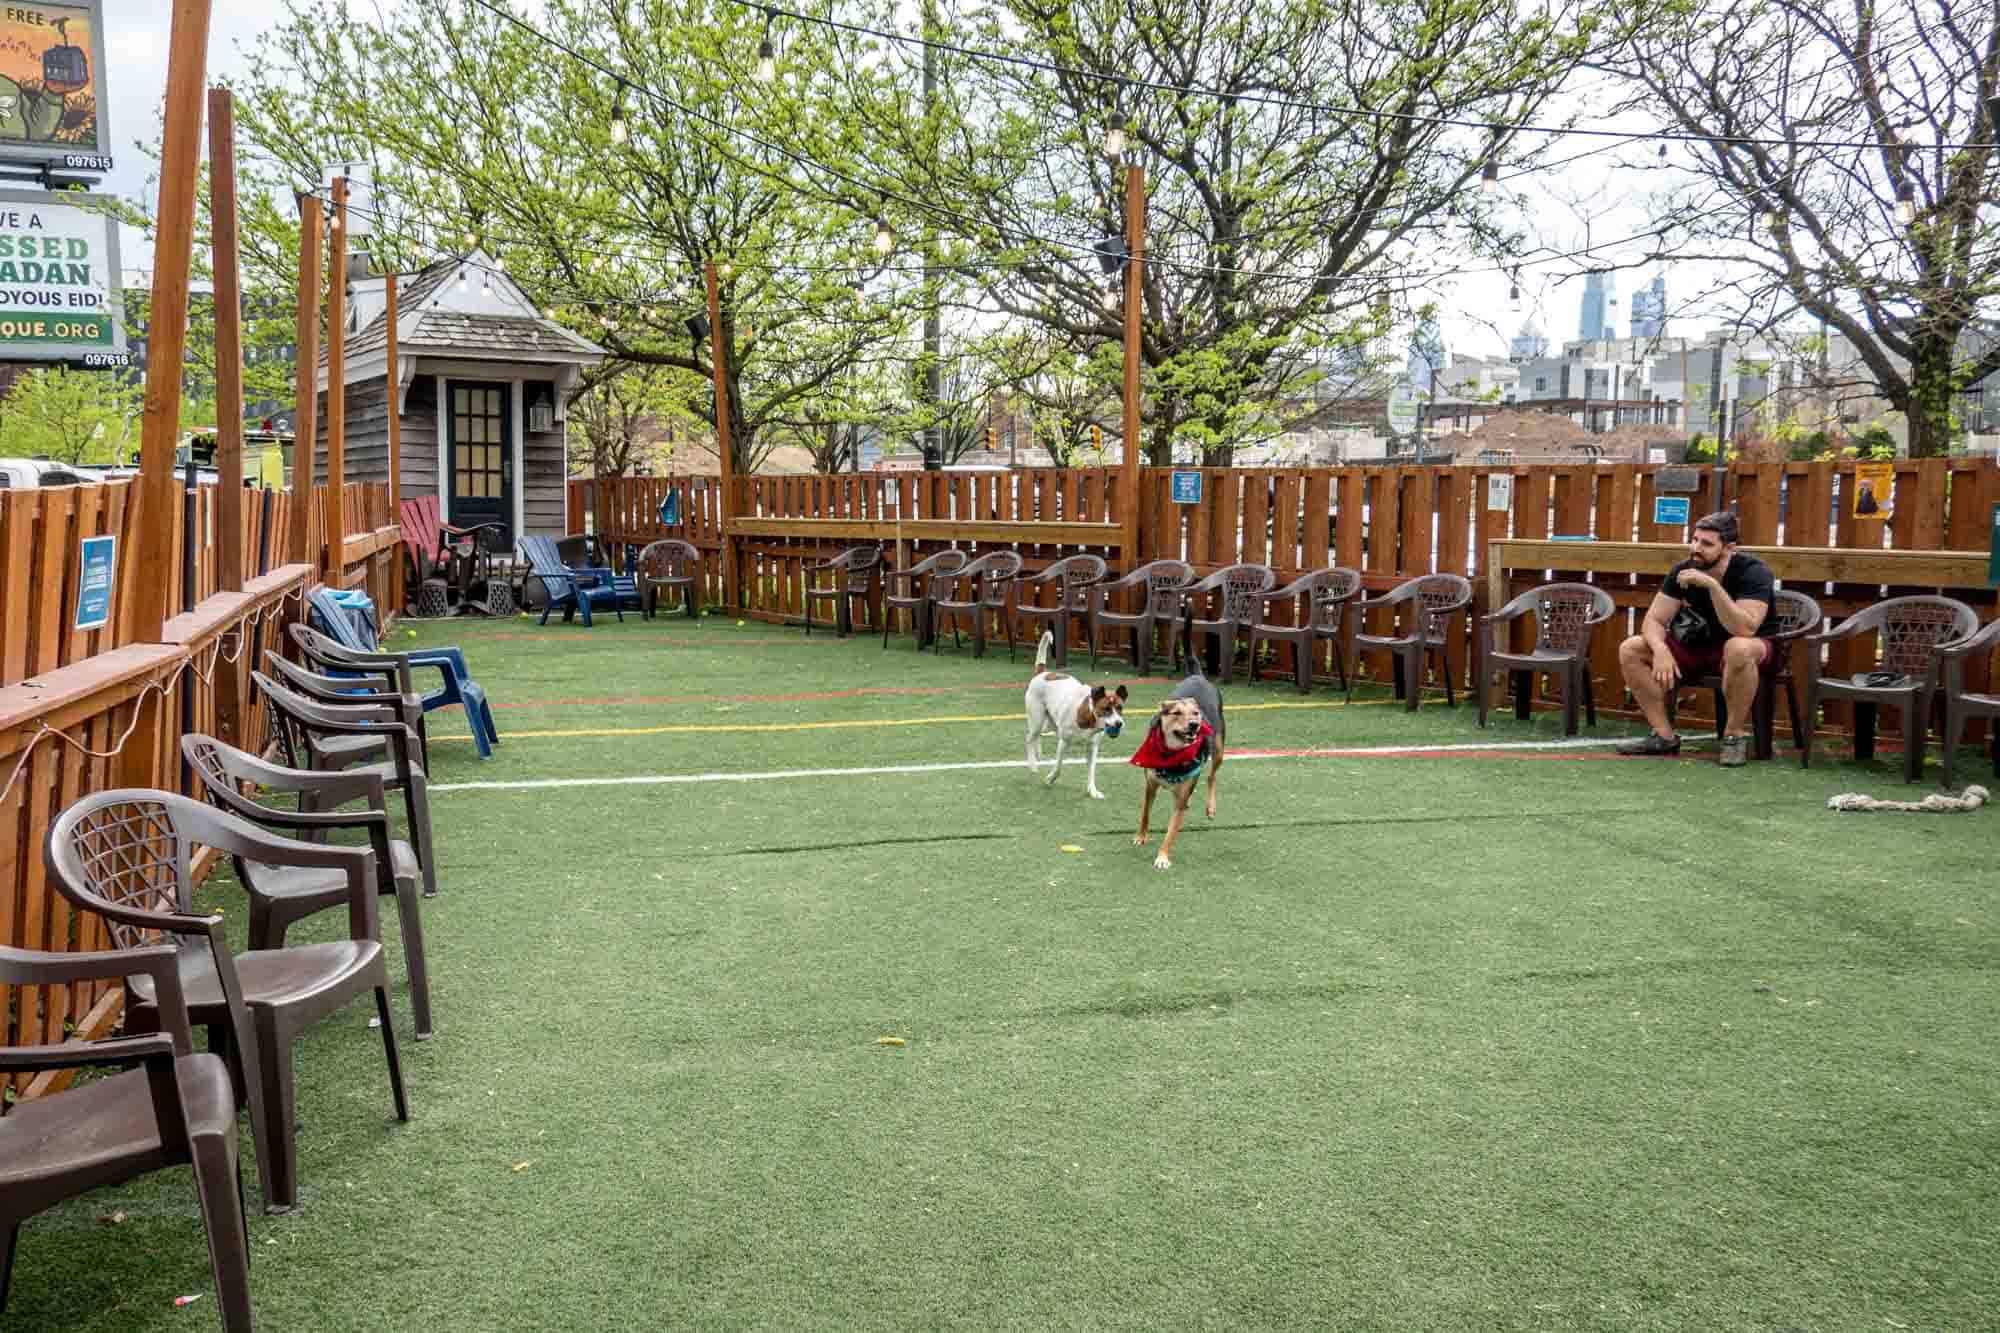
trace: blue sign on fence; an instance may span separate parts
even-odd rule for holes
[[[81,572],[79,580],[79,596],[75,628],[81,630],[101,628],[108,623],[112,598],[115,569],[115,535],[83,538],[81,545]]]
[[[680,522],[678,492],[677,487],[670,487],[659,507],[659,522],[666,527],[678,526]]]
[[[1171,479],[1171,499],[1174,504],[1199,504],[1202,498],[1202,472],[1195,470],[1174,470]]]
[[[1690,521],[1690,499],[1685,497],[1656,496],[1654,504],[1653,523],[1663,525],[1684,525]]]

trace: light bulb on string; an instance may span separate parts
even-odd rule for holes
[[[1101,300],[1104,310],[1108,313],[1116,313],[1122,302],[1122,294],[1117,286],[1107,286],[1102,295]]]
[[[1103,149],[1106,157],[1115,160],[1122,156],[1126,145],[1126,133],[1122,111],[1114,107],[1108,118],[1103,140]]]
[[[755,77],[759,82],[770,83],[776,79],[777,69],[775,48],[768,34],[759,43],[758,58],[755,70]]]
[[[1484,162],[1481,171],[1480,188],[1483,193],[1493,193],[1497,191],[1500,183],[1499,167],[1496,161],[1490,158]]]
[[[873,239],[873,246],[877,253],[886,257],[893,252],[896,242],[894,230],[885,219],[878,219]]]
[[[612,145],[625,145],[629,138],[629,127],[626,119],[624,105],[625,85],[621,79],[619,84],[608,126],[608,135]]]
[[[1897,189],[1896,217],[1900,224],[1906,226],[1913,224],[1916,219],[1916,193],[1913,185],[1905,184]]]
[[[459,294],[464,294],[467,289],[467,279],[465,271],[463,267],[458,270],[456,284],[456,289]]]
[[[490,298],[492,294],[490,278],[486,273],[482,272],[482,276],[481,293],[483,298]]]

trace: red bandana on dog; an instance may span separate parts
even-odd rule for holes
[[[1195,739],[1186,747],[1171,751],[1166,748],[1161,729],[1156,726],[1149,729],[1141,746],[1130,758],[1129,764],[1155,770],[1175,771],[1199,766],[1204,748],[1214,730],[1204,721],[1200,726]]]

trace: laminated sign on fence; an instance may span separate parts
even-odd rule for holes
[[[1196,470],[1176,470],[1172,473],[1171,484],[1171,501],[1176,504],[1197,504],[1201,502],[1202,494],[1202,473]]]
[[[1653,521],[1656,525],[1685,526],[1690,520],[1690,500],[1685,496],[1656,496],[1654,500]]]
[[[109,620],[115,570],[116,535],[105,535],[82,539],[80,546],[80,574],[78,582],[78,604],[75,628],[79,630],[97,629],[106,625]]]

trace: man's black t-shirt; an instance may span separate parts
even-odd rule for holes
[[[1696,566],[1693,560],[1684,560],[1673,567],[1662,586],[1663,593],[1682,602],[1669,628],[1670,635],[1690,649],[1703,649],[1718,646],[1730,637],[1715,610],[1711,592],[1706,586],[1680,585],[1679,574]],[[1768,609],[1756,633],[1766,638],[1776,634],[1778,625],[1775,609],[1775,579],[1771,570],[1760,559],[1737,551],[1718,580],[1732,601],[1762,601]]]

